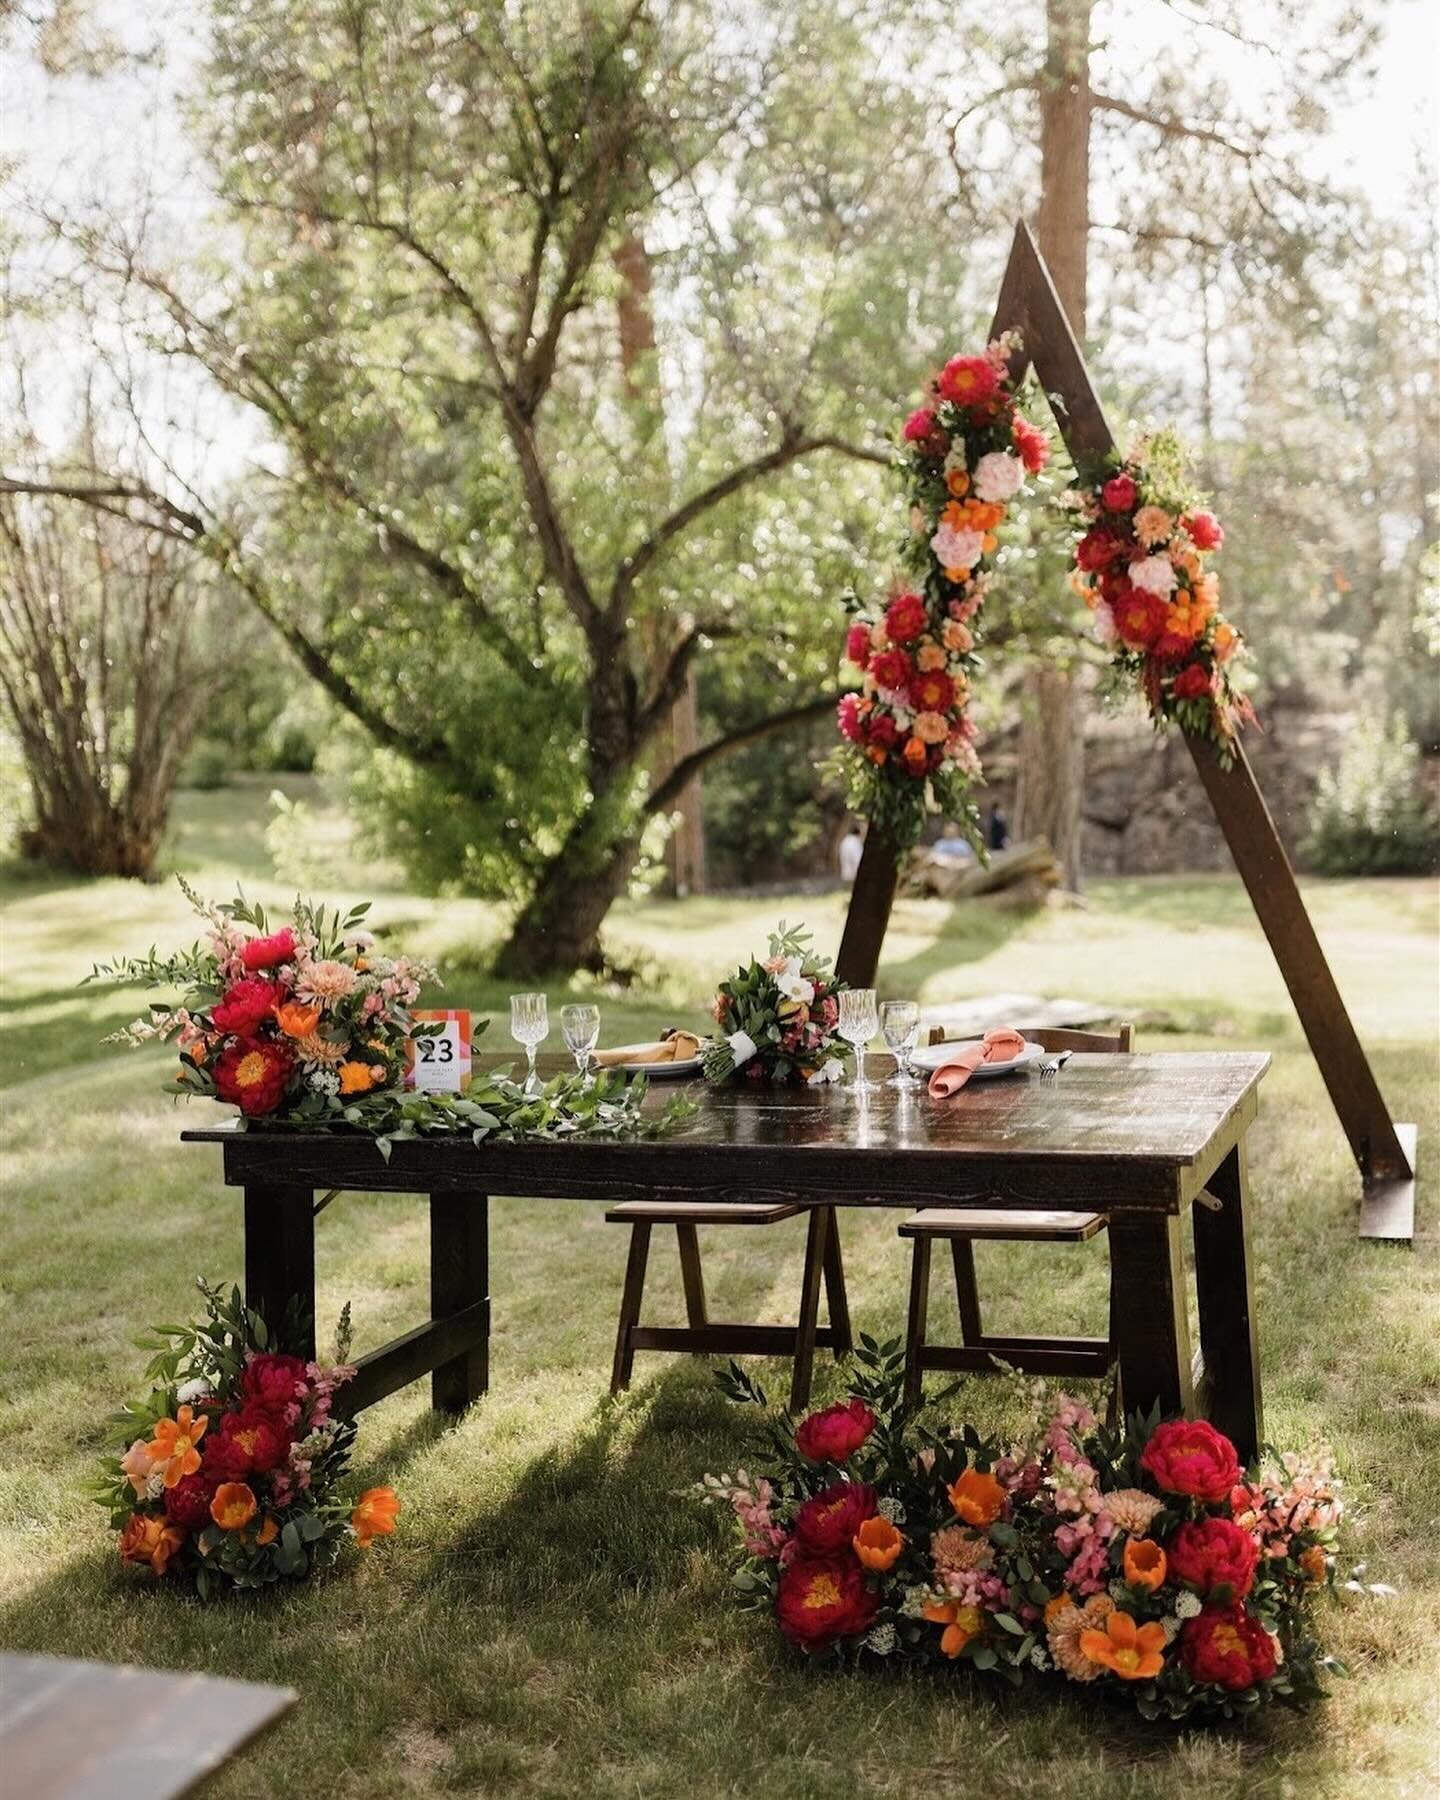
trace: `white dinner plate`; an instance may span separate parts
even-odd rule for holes
[[[701,1074],[703,1070],[703,1059],[698,1055],[691,1058],[668,1062],[609,1065],[628,1077],[643,1074],[653,1079],[680,1079]]]
[[[1011,1060],[1000,1063],[982,1063],[973,1071],[972,1079],[991,1078],[1010,1074],[1032,1068],[1046,1054],[1040,1045],[1027,1041],[1021,1053]],[[981,1040],[968,1040],[961,1042],[951,1042],[919,1048],[912,1054],[912,1061],[919,1068],[932,1072],[940,1068],[960,1051],[975,1044]]]

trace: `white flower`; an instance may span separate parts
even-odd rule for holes
[[[144,1495],[147,1500],[157,1500],[163,1497],[165,1492],[164,1469],[160,1468],[151,1471],[146,1481]]]
[[[880,1499],[878,1503],[878,1510],[880,1515],[897,1525],[904,1523],[906,1515],[903,1503],[896,1498],[887,1496]]]
[[[1117,639],[1118,634],[1113,610],[1107,602],[1098,599],[1094,608],[1092,630],[1096,642],[1107,648],[1113,646]]]
[[[195,1377],[177,1387],[177,1405],[190,1404],[199,1399],[213,1394],[215,1384],[203,1378]]]
[[[339,1091],[339,1076],[333,1069],[321,1066],[317,1066],[310,1071],[306,1079],[307,1085],[312,1091],[329,1095],[337,1095]]]
[[[1129,565],[1128,576],[1134,586],[1164,598],[1172,592],[1176,584],[1175,570],[1169,558],[1162,555],[1154,555],[1139,560]]]
[[[1046,1671],[1052,1667],[1046,1644],[1037,1642],[1031,1649],[1029,1660],[1037,1670]]]
[[[935,1597],[927,1586],[915,1586],[906,1590],[901,1608],[902,1616],[915,1619],[921,1618],[925,1607]]]
[[[1166,1615],[1160,1622],[1164,1631],[1166,1645],[1172,1643],[1180,1631],[1180,1621],[1178,1617],[1171,1615]]]
[[[1196,1616],[1203,1610],[1201,1601],[1198,1596],[1186,1589],[1178,1597],[1176,1603],[1176,1613],[1182,1621]]]
[[[806,1077],[807,1085],[819,1085],[843,1079],[843,1066],[839,1060],[831,1060],[821,1065]]]
[[[788,958],[783,967],[774,977],[778,990],[787,998],[807,1004],[814,998],[814,984],[802,976],[802,959],[795,957]]]
[[[882,1622],[872,1628],[863,1641],[865,1647],[879,1655],[888,1655],[894,1651],[897,1641],[895,1627],[890,1622]]]
[[[974,492],[980,500],[990,503],[1003,503],[1013,498],[1023,484],[1024,469],[1019,459],[1001,451],[995,451],[982,456],[976,466],[974,474]]]
[[[969,530],[958,530],[945,523],[934,534],[930,540],[930,548],[944,568],[972,568],[983,553],[983,534]]]
[[[726,1040],[730,1048],[734,1062],[734,1067],[738,1069],[755,1056],[757,1052],[757,1047],[753,1039],[746,1033],[742,1031],[727,1035]]]

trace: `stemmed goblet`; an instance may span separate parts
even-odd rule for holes
[[[511,1014],[511,1036],[526,1049],[527,1061],[526,1092],[532,1092],[539,1085],[536,1072],[536,1048],[549,1034],[547,999],[543,993],[522,993],[510,996]]]
[[[855,1048],[856,1074],[850,1091],[861,1097],[868,1092],[864,1069],[864,1046],[875,1034],[877,1026],[876,991],[868,989],[842,989],[838,996],[838,1030],[840,1035]]]
[[[582,1003],[573,1003],[563,1006],[561,1017],[564,1041],[575,1058],[578,1073],[583,1077],[588,1075],[591,1055],[598,1041],[600,1026],[600,1012],[597,1005]]]
[[[917,1002],[908,1000],[886,1000],[879,1007],[879,1023],[884,1040],[895,1059],[896,1069],[887,1086],[904,1089],[913,1085],[918,1078],[911,1067],[911,1055],[917,1043],[919,1031],[919,1007]]]

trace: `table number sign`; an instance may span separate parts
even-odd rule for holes
[[[418,1010],[412,1016],[416,1023],[440,1024],[440,1031],[409,1039],[405,1086],[411,1089],[436,1092],[464,1093],[470,1084],[472,1058],[470,1016],[467,1010]]]

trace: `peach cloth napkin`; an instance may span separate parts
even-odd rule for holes
[[[699,1054],[701,1041],[695,1034],[681,1030],[673,1030],[661,1040],[616,1047],[597,1053],[593,1060],[599,1066],[610,1066],[634,1064],[658,1064],[690,1060]]]
[[[1025,1051],[1026,1041],[1022,1034],[1012,1028],[996,1028],[986,1032],[981,1040],[959,1049],[931,1075],[928,1086],[929,1095],[937,1099],[949,1098],[963,1087],[981,1064],[999,1064],[1012,1061]]]

